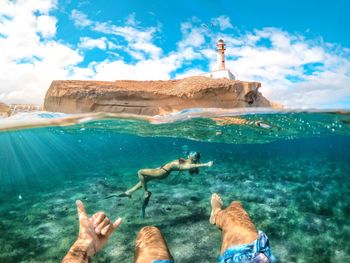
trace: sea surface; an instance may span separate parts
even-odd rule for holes
[[[268,110],[230,111],[192,109],[168,116],[146,117],[107,114],[71,115],[43,112],[19,114],[7,119],[0,119],[0,262],[59,262],[76,239],[78,232],[78,220],[74,200],[82,199],[89,215],[103,209],[111,218],[122,217],[123,223],[110,239],[107,245],[94,257],[93,262],[133,262],[134,242],[139,229],[147,225],[159,226],[168,244],[171,252],[177,262],[216,262],[221,242],[221,232],[208,223],[210,212],[210,195],[215,192],[221,195],[226,206],[233,200],[240,200],[257,227],[268,235],[273,253],[279,262],[350,262],[350,112],[279,112]],[[201,168],[198,175],[172,173],[167,179],[149,182],[149,189],[153,194],[143,220],[140,215],[142,189],[135,193],[132,199],[124,198],[103,199],[108,195],[122,192],[138,182],[137,171],[143,168],[154,168],[181,157],[186,157],[189,151],[200,151],[202,162],[214,161],[214,165],[209,168]]]

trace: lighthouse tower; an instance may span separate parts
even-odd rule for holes
[[[217,56],[218,69],[211,72],[207,73],[200,74],[200,76],[210,77],[211,78],[220,79],[225,78],[230,80],[234,80],[236,79],[229,69],[226,69],[225,60],[225,50],[226,50],[224,41],[221,39],[219,39],[216,46]]]
[[[219,70],[225,70],[225,50],[226,50],[224,42],[221,38],[217,43],[217,57],[219,68]]]

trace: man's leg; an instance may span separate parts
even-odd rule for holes
[[[140,230],[136,240],[135,249],[135,254],[134,263],[150,263],[159,260],[173,260],[166,243],[159,229],[153,226],[146,226]]]
[[[211,198],[212,213],[209,221],[211,224],[215,224],[218,228],[222,230],[222,237],[221,256],[230,246],[237,246],[254,242],[259,236],[258,232],[255,226],[251,220],[249,216],[240,203],[236,201],[232,202],[227,208],[223,209],[223,204],[221,199],[218,194],[213,194]]]

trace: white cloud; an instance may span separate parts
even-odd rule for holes
[[[211,22],[213,26],[219,26],[220,30],[223,30],[233,28],[232,23],[231,25],[230,18],[226,15],[221,15],[221,16],[211,19]]]
[[[109,40],[107,41],[108,49],[112,50],[115,49],[120,49],[120,50],[124,49],[124,46],[119,44],[116,44],[114,40]]]
[[[206,39],[205,38],[206,33],[206,29],[202,27],[197,27],[193,26],[190,22],[186,22],[181,24],[182,39],[179,41],[178,45],[180,49],[182,49],[188,47],[199,47],[204,44],[205,44]]]
[[[188,47],[184,48],[181,48],[179,51],[179,57],[183,58],[185,60],[190,61],[196,59],[201,59],[202,57],[202,56],[199,52],[195,52],[193,47]]]
[[[61,79],[68,78],[73,67],[83,59],[78,52],[63,44],[52,39],[56,32],[56,18],[49,15],[50,10],[56,9],[56,1],[34,0],[26,1],[0,1],[0,36],[0,49],[2,53],[0,57],[0,67],[2,71],[0,75],[0,101],[12,103],[42,103],[47,88],[53,79]]]
[[[71,13],[71,18],[74,22],[75,26],[80,27],[86,27],[92,25],[93,22],[92,21],[88,19],[87,15],[82,12],[79,11],[75,9],[73,9]]]
[[[37,32],[41,34],[43,38],[48,38],[53,37],[56,33],[56,22],[57,22],[56,18],[46,15],[41,15],[36,18],[37,30]]]
[[[131,26],[137,26],[141,23],[140,22],[136,20],[136,14],[134,13],[130,14],[126,19],[126,25]]]
[[[41,13],[42,14],[47,14],[51,9],[57,5],[57,1],[55,0],[27,0],[15,1],[7,0],[4,0],[0,1],[0,14],[12,17],[21,12],[25,12],[23,14],[27,12],[33,12],[37,11]]]
[[[162,54],[162,49],[153,43],[154,39],[154,34],[158,31],[157,27],[140,28],[129,26],[119,26],[104,22],[95,22],[92,28],[94,31],[108,35],[112,35],[122,37],[128,44],[125,50],[132,56],[136,59],[147,59],[147,55],[154,59],[158,59]]]
[[[107,45],[107,39],[104,37],[96,39],[95,39],[88,37],[81,37],[78,46],[83,49],[91,49],[98,48],[104,50],[106,49]]]
[[[113,36],[120,37],[122,40],[127,42],[127,45],[124,45],[123,51],[127,52],[136,60],[153,58],[151,59],[159,59],[162,54],[162,49],[157,46],[154,42],[154,37],[155,33],[159,31],[159,26],[155,27],[147,27],[147,28],[139,26],[140,22],[135,20],[135,13],[130,14],[126,19],[125,25],[121,26],[119,25],[115,25],[110,22],[105,22],[93,21],[88,18],[87,15],[80,11],[74,9],[71,14],[71,17],[77,27],[88,27],[92,30],[96,32],[104,34],[107,36]],[[117,48],[121,50],[120,45],[115,45],[109,41],[108,44]]]
[[[170,72],[174,71],[177,67],[177,56],[169,56],[161,59],[142,60],[134,64],[127,64],[123,61],[105,61],[91,65],[95,73],[93,78],[97,80],[123,80],[127,79],[140,80],[166,80],[170,79]]]

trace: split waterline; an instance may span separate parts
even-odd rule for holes
[[[132,116],[98,115],[70,116],[43,112],[17,117],[17,121],[0,120],[0,241],[0,262],[59,262],[77,236],[78,227],[74,201],[82,199],[90,214],[102,209],[113,218],[120,216],[124,221],[117,233],[113,235],[105,248],[95,256],[94,262],[132,262],[135,236],[138,230],[144,225],[156,225],[161,229],[177,262],[215,262],[220,246],[220,232],[208,223],[210,209],[209,198],[215,192],[221,194],[226,205],[233,200],[240,200],[257,226],[269,236],[272,249],[279,262],[350,262],[350,246],[347,241],[350,237],[350,114],[346,112],[237,112],[211,113],[195,110],[190,110],[165,118],[136,118]],[[203,162],[214,160],[214,166],[200,171],[199,175],[191,176],[186,173],[178,177],[175,173],[164,180],[149,183],[149,189],[153,194],[144,220],[140,216],[142,192],[135,193],[132,199],[103,199],[109,194],[122,192],[137,182],[137,169],[158,167],[169,161],[184,156],[187,150],[201,151]]]

